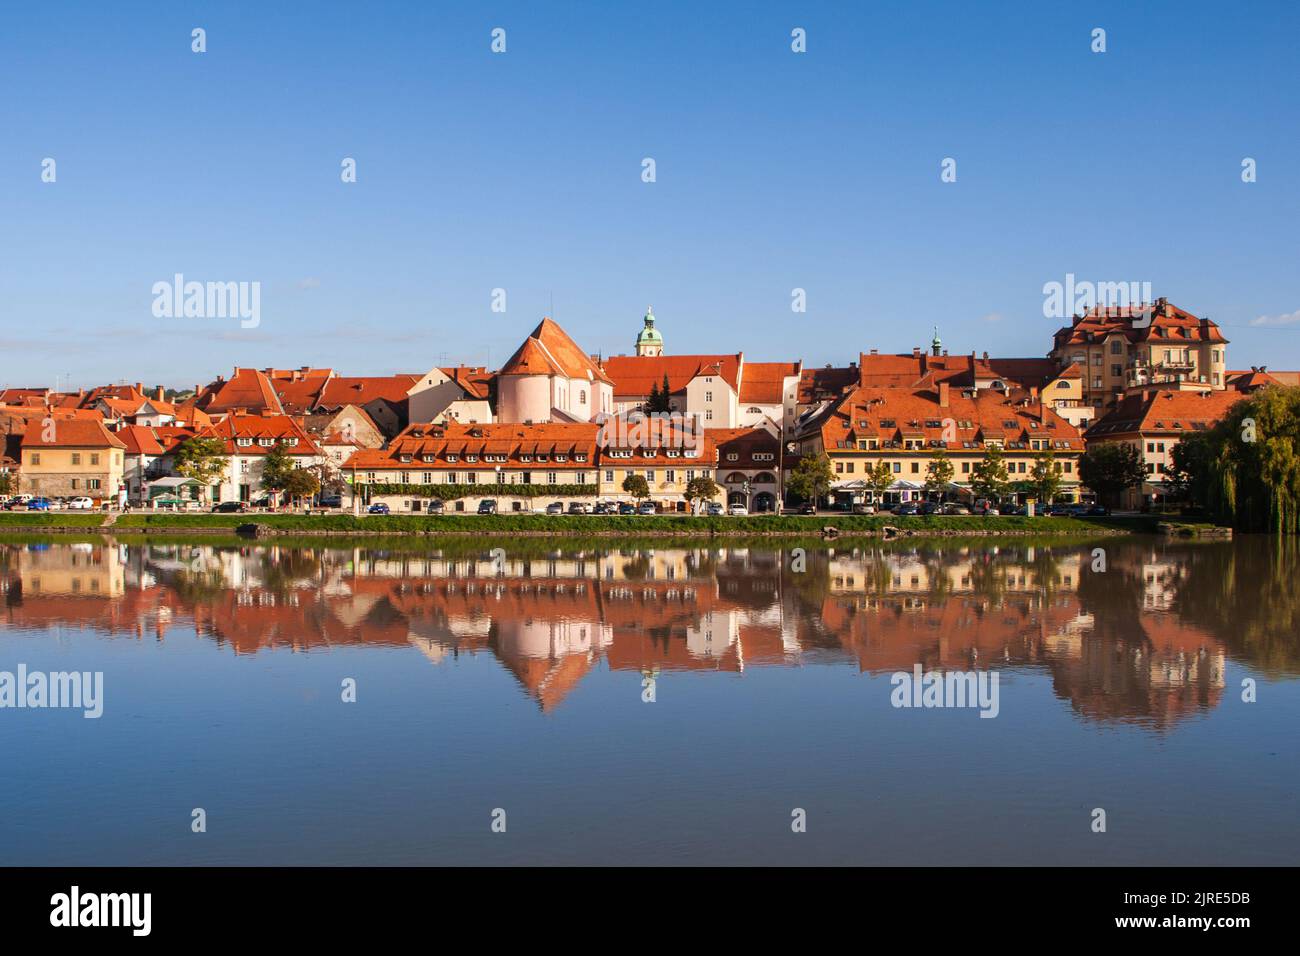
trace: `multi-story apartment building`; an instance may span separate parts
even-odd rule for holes
[[[1228,343],[1215,323],[1187,312],[1161,298],[1152,303],[1121,306],[1098,306],[1082,315],[1073,316],[1071,325],[1056,331],[1051,357],[1063,369],[1072,364],[1083,369],[1082,401],[1098,409],[1113,407],[1127,392],[1153,387],[1199,391],[1225,389],[1227,380],[1226,347]]]
[[[95,500],[116,503],[123,484],[125,444],[104,426],[102,420],[75,418],[58,419],[46,417],[30,420],[22,439],[20,485],[23,492],[45,497],[90,497]]]
[[[261,482],[266,455],[279,444],[298,468],[319,468],[325,461],[325,456],[316,442],[293,417],[282,415],[257,415],[237,411],[226,415],[217,423],[199,431],[196,438],[218,438],[223,444],[228,463],[225,472],[210,489],[212,502],[233,501],[255,501],[266,491]]]
[[[707,433],[717,446],[717,482],[725,491],[727,505],[744,505],[752,512],[773,512],[781,498],[780,438],[769,422],[769,427],[748,427],[732,429],[709,429]]]
[[[501,511],[533,511],[555,502],[593,504],[596,500],[633,501],[635,497],[622,487],[630,474],[645,477],[652,502],[661,510],[684,511],[686,484],[696,476],[713,477],[716,466],[716,442],[703,430],[692,432],[656,422],[617,419],[598,425],[591,423],[489,424],[472,426],[448,423],[409,426],[384,449],[358,449],[345,464],[345,477],[353,482],[362,504],[381,502],[396,511],[424,511],[435,497],[450,511],[474,511],[484,499],[494,499]]]
[[[1079,497],[1078,460],[1084,448],[1080,432],[1038,396],[970,387],[957,388],[944,381],[915,387],[889,386],[857,386],[803,421],[791,445],[788,459],[825,452],[836,475],[832,493],[839,499],[856,503],[877,500],[863,477],[880,462],[888,463],[896,479],[883,495],[885,504],[922,498],[930,460],[942,453],[953,466],[952,489],[959,497],[968,495],[973,468],[993,446],[1001,450],[1011,483],[1029,482],[1036,458],[1050,451],[1060,470],[1059,500],[1072,501]],[[1028,497],[1030,493],[1019,491],[1016,497]]]
[[[1152,389],[1128,395],[1087,431],[1085,436],[1089,447],[1110,443],[1123,443],[1135,446],[1142,456],[1149,477],[1142,485],[1129,490],[1121,503],[1122,507],[1133,509],[1163,501],[1166,493],[1165,482],[1173,467],[1173,450],[1183,438],[1212,428],[1245,394],[1236,389],[1226,391],[1203,388],[1198,391]]]

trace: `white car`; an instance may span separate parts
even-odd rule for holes
[[[729,507],[728,513],[733,516],[748,516],[749,512],[747,506],[740,504],[734,504]]]
[[[83,496],[69,499],[66,505],[67,509],[84,510],[91,510],[95,507],[92,499],[88,497]]]

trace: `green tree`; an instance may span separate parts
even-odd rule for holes
[[[1137,446],[1124,442],[1109,442],[1101,444],[1095,444],[1080,458],[1079,465],[1080,480],[1106,503],[1114,505],[1124,491],[1140,485],[1146,479],[1148,474],[1140,451]]]
[[[1034,495],[1040,503],[1047,505],[1053,503],[1062,483],[1062,471],[1060,463],[1056,462],[1054,452],[1047,450],[1036,456],[1030,471],[1030,483]]]
[[[711,477],[697,476],[688,480],[684,493],[684,497],[691,506],[693,511],[697,511],[704,501],[711,500],[719,494],[721,489]]]
[[[315,495],[320,488],[320,482],[312,472],[306,469],[293,468],[283,478],[281,489],[295,503]]]
[[[223,440],[217,437],[195,437],[185,440],[178,448],[174,460],[174,470],[181,476],[199,481],[202,486],[202,499],[207,502],[211,484],[226,473],[229,461]]]
[[[1171,467],[1165,476],[1164,485],[1167,500],[1192,504],[1205,504],[1208,500],[1215,455],[1215,450],[1209,434],[1203,432],[1186,436],[1172,446]]]
[[[261,476],[261,486],[263,490],[270,492],[278,492],[287,491],[286,484],[290,476],[296,468],[294,461],[288,453],[285,444],[278,442],[269,450],[264,458]]]
[[[826,495],[834,480],[831,463],[828,456],[824,454],[808,454],[802,457],[792,472],[786,484],[787,489],[801,500],[817,503]]]
[[[937,450],[927,464],[924,486],[927,496],[940,492],[951,482],[954,474],[954,467],[944,450]]]
[[[649,414],[658,411],[661,401],[659,388],[657,383],[652,383],[650,393],[647,401],[645,405],[645,409]]]
[[[0,473],[0,494],[8,495],[14,493],[17,486],[15,477],[11,471],[4,471]]]
[[[622,484],[623,491],[639,501],[650,498],[650,489],[647,479],[642,474],[629,473],[625,478]]]
[[[1005,495],[1009,486],[1009,476],[1003,457],[1001,448],[997,446],[987,446],[983,459],[972,466],[970,486],[975,497],[998,501]]]
[[[895,481],[893,469],[889,463],[883,460],[878,462],[873,466],[868,467],[864,475],[864,482],[873,493],[874,501],[881,502],[887,490]]]

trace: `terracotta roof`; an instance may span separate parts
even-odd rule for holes
[[[671,355],[649,356],[613,356],[602,360],[604,372],[613,383],[616,397],[637,398],[648,396],[653,388],[660,388],[666,375],[671,395],[682,392],[690,381],[701,375],[711,375],[720,377],[735,390],[738,383],[743,353],[731,355]]]
[[[546,316],[499,371],[499,375],[559,375],[574,379],[605,382],[610,381],[603,372],[557,323]]]
[[[547,351],[536,338],[527,338],[499,371],[499,375],[531,375],[562,376],[566,374],[562,368],[550,356]]]
[[[1243,399],[1242,393],[1234,390],[1218,391],[1192,391],[1158,390],[1125,396],[1112,410],[1093,424],[1086,433],[1088,440],[1135,434],[1182,434],[1207,430],[1223,417],[1232,406]]]
[[[480,399],[489,399],[492,384],[495,374],[482,367],[473,367],[458,366],[439,369],[464,390],[471,398]]]
[[[349,404],[361,406],[377,400],[384,400],[396,406],[406,402],[411,388],[422,376],[415,374],[396,374],[388,376],[364,377],[351,377],[337,376],[327,381],[319,396],[317,407],[334,408]]]
[[[283,408],[269,378],[260,370],[248,368],[236,368],[230,381],[220,380],[209,385],[198,398],[197,405],[210,415],[240,409],[255,412],[269,412],[273,414],[283,414]]]
[[[847,388],[858,385],[860,373],[857,367],[837,367],[828,366],[820,368],[804,368],[800,376],[798,402],[803,405],[810,405],[837,397]]]
[[[78,448],[125,448],[124,443],[105,427],[102,421],[78,418],[56,419],[51,429],[41,420],[32,420],[25,431],[22,444],[23,448],[63,447]]]
[[[780,442],[764,428],[708,428],[706,434],[716,446],[719,466],[725,468],[763,468],[775,470],[780,466],[776,457],[780,450]],[[756,454],[770,454],[774,456],[771,460],[757,461],[752,457]],[[733,461],[727,459],[730,453],[739,456]]]
[[[321,453],[313,438],[292,418],[284,415],[267,415],[233,414],[197,433],[200,438],[216,437],[224,440],[227,454],[252,455],[264,455],[274,446],[259,445],[259,440],[288,441],[297,440],[297,444],[286,447],[286,452],[291,455],[314,456]],[[237,445],[238,439],[253,439],[253,445]]]
[[[939,389],[862,386],[850,392],[803,427],[805,432],[814,427],[820,430],[825,451],[856,449],[859,440],[874,439],[881,443],[896,442],[899,451],[906,440],[922,440],[928,448],[980,448],[988,440],[1000,441],[1008,447],[1038,439],[1050,441],[1052,450],[1082,450],[1081,432],[1042,402],[1018,401],[997,391],[982,390],[969,397],[960,389],[949,386],[947,407],[940,404]],[[956,440],[943,445],[946,427],[943,419],[953,420]]]
[[[149,427],[132,425],[120,429],[114,433],[123,443],[128,454],[135,455],[147,455],[160,456],[164,454],[165,450],[154,429]]]
[[[546,423],[529,425],[509,423],[470,425],[448,423],[444,425],[414,424],[401,431],[384,449],[362,449],[353,454],[345,464],[346,468],[377,470],[418,470],[421,466],[460,470],[492,471],[497,467],[531,467],[540,470],[592,470],[596,463],[598,426],[592,423]],[[505,456],[506,461],[487,461],[487,455]],[[555,462],[555,455],[565,455],[566,462]],[[548,455],[548,461],[537,462],[537,455]],[[578,456],[586,457],[584,462],[575,461]]]
[[[1055,348],[1103,341],[1109,336],[1120,334],[1131,343],[1152,340],[1160,342],[1227,344],[1226,340],[1216,324],[1207,319],[1199,318],[1161,298],[1150,304],[1129,306],[1097,306],[1082,315],[1073,317],[1071,326],[1058,330],[1055,336]],[[1141,324],[1135,328],[1134,323],[1139,320]]]
[[[799,378],[801,369],[801,363],[771,362],[747,362],[742,366],[739,400],[742,404],[783,404],[785,380],[790,377]]]

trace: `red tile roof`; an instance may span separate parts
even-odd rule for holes
[[[743,353],[731,355],[671,355],[649,356],[614,356],[604,359],[602,365],[605,373],[613,383],[616,398],[639,398],[648,396],[653,388],[661,388],[666,375],[671,395],[682,392],[690,381],[701,375],[711,375],[720,377],[733,388],[737,388]]]
[[[1243,400],[1243,395],[1236,390],[1214,391],[1189,391],[1159,390],[1127,395],[1109,412],[1090,427],[1086,434],[1089,441],[1138,434],[1182,434],[1207,430],[1222,418],[1232,406]]]
[[[216,437],[224,441],[226,454],[253,455],[264,455],[273,447],[260,444],[261,439],[287,443],[285,450],[289,455],[306,456],[320,455],[320,450],[313,439],[293,418],[283,415],[269,415],[233,414],[197,433],[200,438]],[[252,439],[252,445],[238,445],[238,439]]]
[[[77,418],[68,418],[54,420],[49,428],[43,420],[30,420],[23,437],[22,447],[35,449],[60,447],[77,448],[125,448],[124,443],[105,427],[102,421]]]
[[[801,363],[771,362],[747,362],[742,366],[739,400],[742,404],[784,404],[784,381],[790,377],[799,378],[801,370]]]
[[[337,408],[349,404],[363,406],[377,400],[383,400],[393,405],[401,405],[407,401],[409,391],[422,377],[417,374],[396,374],[388,376],[354,377],[337,376],[327,381],[317,402],[318,408]]]
[[[443,425],[414,424],[406,428],[383,449],[360,449],[344,463],[347,469],[392,470],[418,470],[422,465],[457,470],[491,471],[498,467],[532,467],[541,470],[592,470],[596,465],[598,425],[590,423],[547,423],[530,425],[507,423],[472,425],[449,423]],[[489,456],[505,456],[506,461],[488,461]],[[555,455],[565,455],[566,462],[555,462]],[[537,462],[538,455],[547,455],[548,461]],[[575,461],[578,456],[586,457],[584,462]],[[531,456],[532,461],[524,461],[524,456]]]
[[[230,381],[219,380],[208,386],[198,398],[197,405],[208,414],[217,414],[241,409],[260,413],[283,414],[283,408],[269,378],[260,370],[249,368],[236,368]]]
[[[1055,336],[1055,348],[1101,341],[1117,333],[1132,343],[1154,340],[1160,342],[1228,343],[1216,324],[1207,319],[1199,318],[1162,298],[1151,304],[1132,306],[1097,306],[1082,315],[1073,317],[1071,326],[1058,330]],[[1142,321],[1138,328],[1133,326],[1136,320]]]

